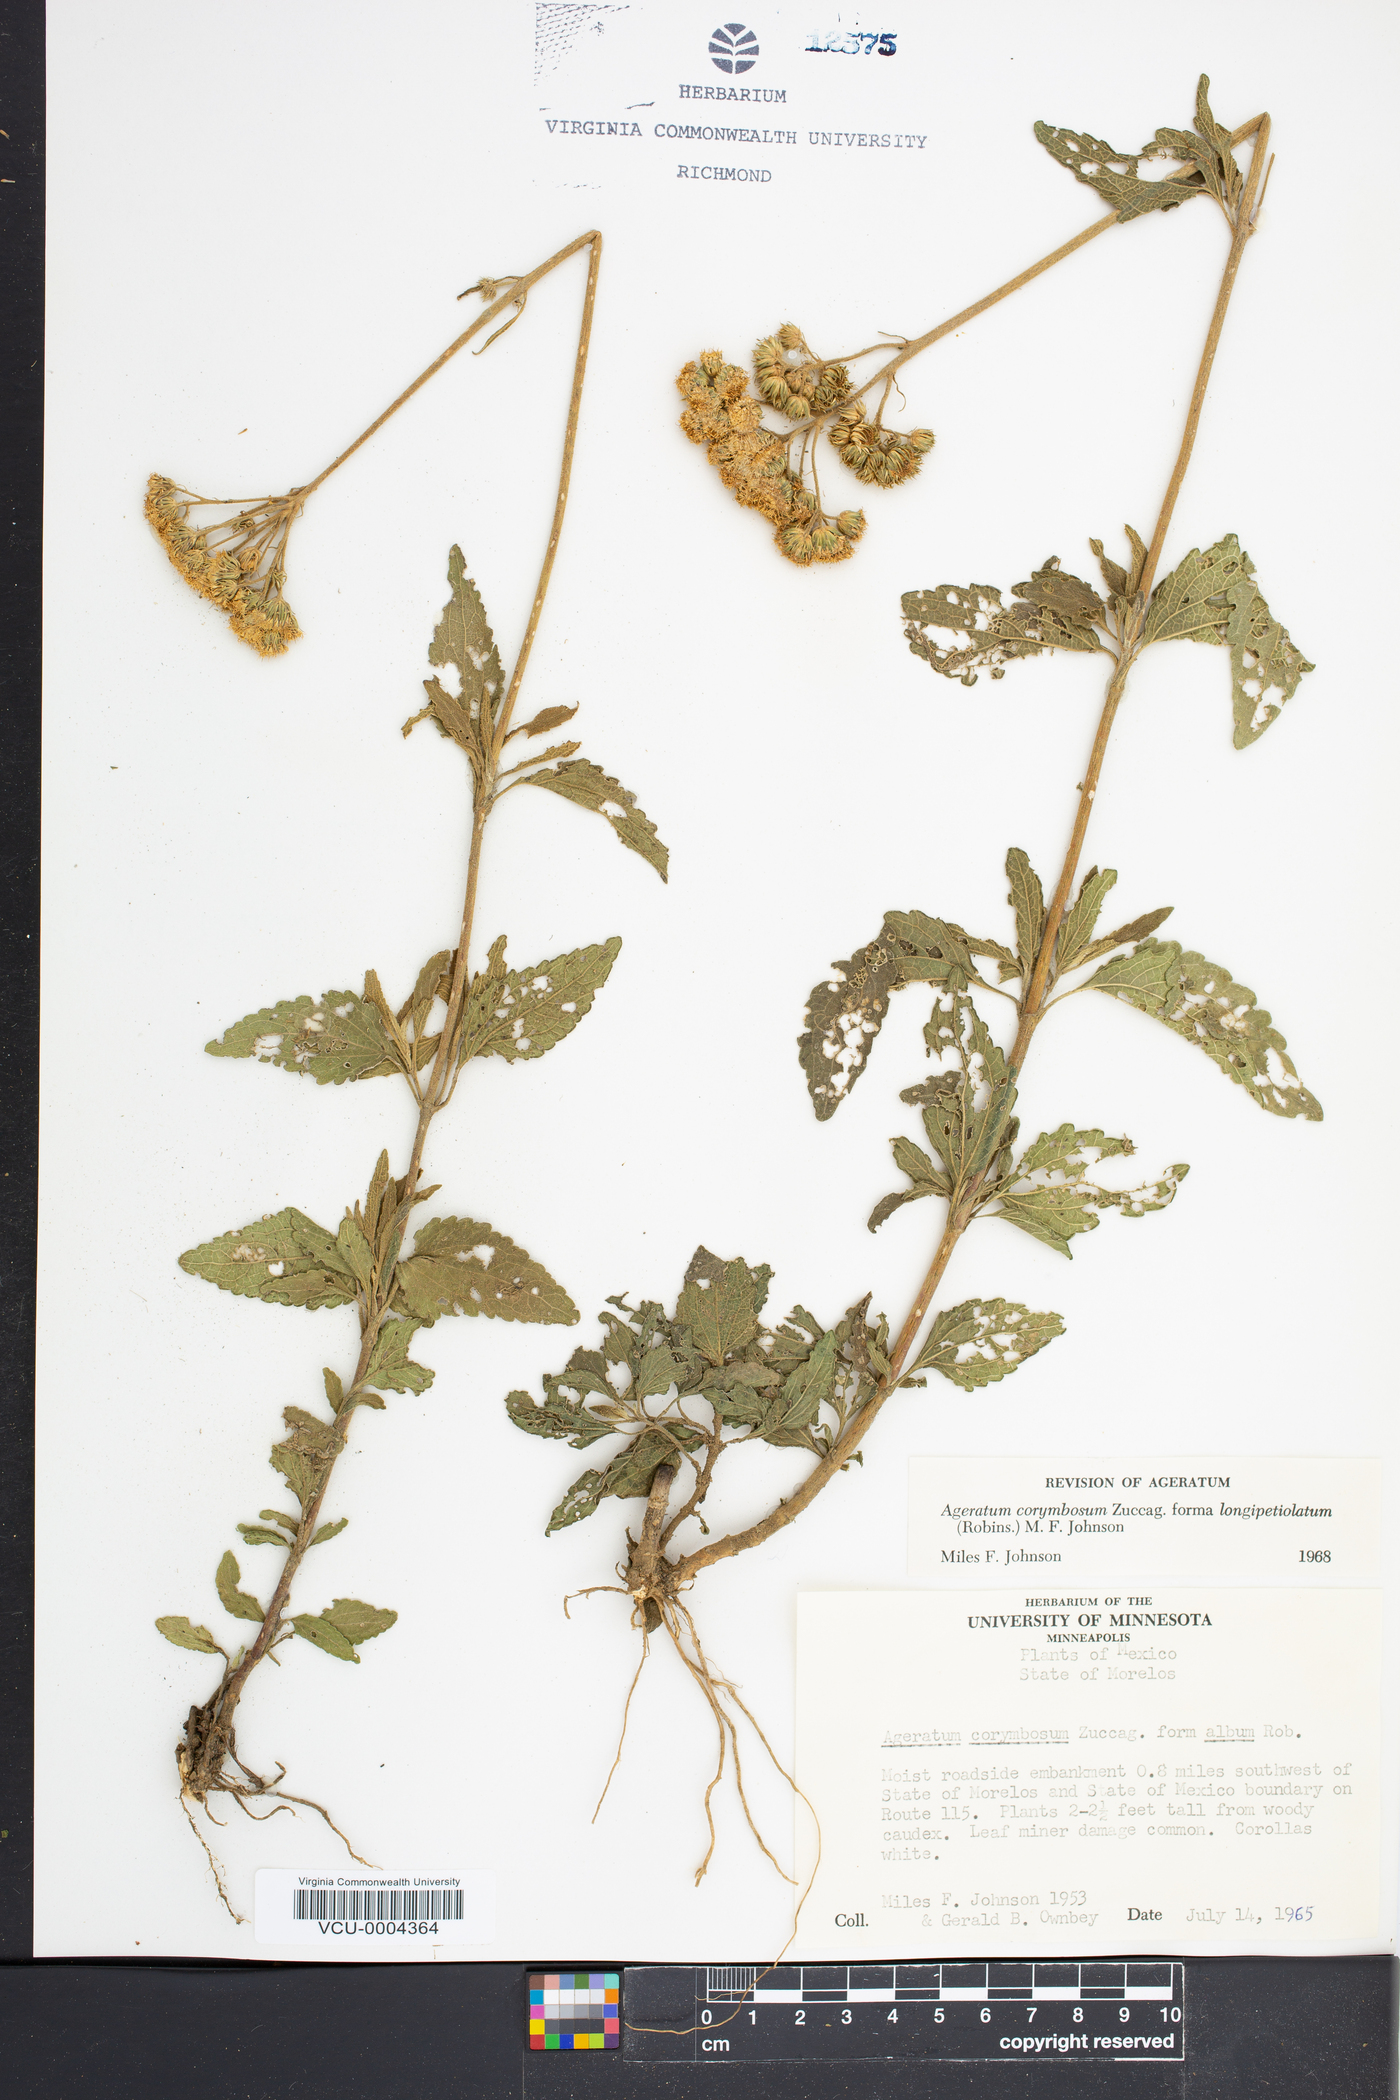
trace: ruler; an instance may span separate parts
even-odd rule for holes
[[[628,1967],[625,1973],[622,2050],[633,2063],[801,2060],[936,2060],[1182,2062],[1186,2043],[1185,1975],[1180,1961],[1119,1960],[1034,1962],[1011,1961],[791,1966],[768,1970],[748,1965]]]

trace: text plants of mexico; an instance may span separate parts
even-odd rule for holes
[[[528,625],[508,679],[479,594],[458,547],[448,557],[449,596],[428,648],[427,704],[403,729],[428,721],[466,757],[471,807],[465,891],[456,941],[417,965],[407,997],[390,999],[372,968],[362,988],[282,1000],[238,1021],[207,1047],[214,1056],[255,1058],[318,1086],[394,1079],[407,1088],[416,1112],[411,1150],[401,1173],[382,1150],[363,1194],[331,1228],[292,1207],[214,1237],[180,1257],[186,1272],[271,1307],[353,1313],[359,1342],[341,1369],[324,1369],[324,1406],[288,1405],[269,1459],[282,1495],[236,1528],[253,1561],[246,1576],[231,1548],[218,1561],[213,1585],[225,1614],[252,1629],[242,1644],[188,1616],[160,1617],[158,1629],[175,1646],[222,1660],[214,1689],[190,1708],[175,1752],[185,1813],[226,1796],[251,1815],[250,1801],[322,1807],[257,1771],[239,1755],[237,1710],[255,1670],[299,1641],[320,1652],[312,1667],[360,1662],[365,1645],[396,1625],[396,1611],[333,1591],[349,1586],[323,1556],[351,1520],[333,1512],[332,1483],[364,1409],[384,1409],[386,1394],[422,1395],[435,1375],[410,1354],[420,1333],[451,1314],[572,1325],[580,1315],[554,1274],[495,1225],[462,1214],[418,1215],[439,1189],[425,1180],[429,1132],[477,1058],[532,1061],[559,1045],[589,1013],[622,944],[616,937],[518,969],[507,963],[505,934],[492,940],[483,967],[471,966],[477,891],[486,826],[505,795],[531,785],[604,815],[621,841],[666,877],[667,851],[631,794],[569,741],[547,742],[578,710],[552,705],[516,726],[517,703],[551,574],[566,505],[600,251],[598,237],[587,236],[547,264],[589,246],[589,272],[554,517]],[[220,1895],[235,1912],[211,1853]],[[281,588],[281,570],[257,595]]]
[[[1274,617],[1235,534],[1161,565],[1235,275],[1254,230],[1268,162],[1269,117],[1228,133],[1213,120],[1202,78],[1191,131],[1161,130],[1140,154],[1122,154],[1090,136],[1036,126],[1042,144],[1115,208],[1082,236],[901,352],[854,392],[847,361],[820,360],[794,325],[761,339],[754,356],[755,400],[746,373],[710,351],[682,372],[683,428],[708,451],[738,501],[768,517],[780,553],[806,568],[850,557],[864,514],[826,507],[818,476],[820,434],[867,488],[889,486],[917,472],[932,434],[889,432],[880,417],[897,366],[1109,225],[1200,199],[1213,201],[1227,227],[1225,263],[1173,473],[1148,541],[1129,528],[1122,564],[1091,540],[1101,579],[1091,584],[1049,559],[1009,595],[980,583],[907,591],[901,600],[908,646],[938,674],[973,686],[979,673],[1058,649],[1106,659],[1108,682],[1061,867],[1047,886],[1017,846],[1006,857],[1012,919],[990,936],[922,910],[889,910],[873,938],[813,988],[798,1050],[817,1118],[831,1118],[864,1071],[892,995],[917,984],[932,994],[924,1037],[931,1068],[899,1097],[921,1114],[922,1132],[892,1140],[903,1185],[875,1205],[872,1232],[902,1205],[929,1200],[942,1220],[922,1284],[894,1335],[865,1292],[835,1321],[796,1307],[785,1321],[764,1323],[769,1268],[697,1252],[673,1306],[613,1298],[599,1346],[578,1349],[538,1401],[516,1392],[505,1403],[520,1429],[585,1447],[624,1438],[576,1480],[552,1515],[550,1531],[591,1516],[614,1498],[644,1503],[637,1537],[628,1529],[618,1574],[644,1638],[664,1630],[701,1688],[720,1734],[720,1775],[743,1705],[706,1659],[688,1600],[706,1568],[758,1546],[798,1518],[859,1456],[885,1403],[934,1374],[969,1392],[1000,1382],[1064,1330],[1059,1315],[995,1297],[936,1303],[961,1237],[981,1220],[999,1219],[1065,1257],[1107,1210],[1138,1219],[1171,1203],[1187,1170],[1174,1164],[1134,1188],[1100,1178],[1101,1165],[1134,1150],[1127,1137],[1062,1121],[1023,1127],[1022,1092],[1036,1034],[1062,1000],[1090,989],[1159,1023],[1205,1054],[1262,1110],[1284,1118],[1321,1118],[1268,1014],[1228,968],[1159,933],[1169,906],[1102,928],[1116,870],[1079,867],[1111,731],[1139,656],[1159,644],[1208,643],[1228,657],[1236,748],[1251,746],[1277,718],[1310,666]],[[721,1537],[708,1536],[701,1511],[719,1467],[755,1441],[801,1451],[806,1469],[762,1520]],[[763,423],[765,401],[793,420],[789,433]],[[1159,158],[1174,170],[1153,182],[1141,171]],[[991,1020],[1008,1007],[1003,1042]],[[1251,141],[1247,171],[1233,148]]]

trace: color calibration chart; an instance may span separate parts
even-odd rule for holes
[[[620,1972],[563,1971],[559,1972],[531,1972],[528,1977],[528,2022],[529,2048],[533,2051],[571,2051],[619,2048],[620,2035]]]

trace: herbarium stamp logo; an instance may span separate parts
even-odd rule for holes
[[[740,75],[752,69],[760,54],[757,35],[743,24],[732,22],[717,27],[710,38],[708,49],[714,66],[726,75]]]

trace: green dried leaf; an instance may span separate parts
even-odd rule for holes
[[[1233,981],[1230,972],[1177,943],[1146,940],[1126,956],[1104,963],[1086,984],[1149,1014],[1201,1049],[1270,1113],[1321,1121],[1322,1107],[1299,1081],[1282,1035],[1272,1027],[1270,1014],[1256,1006],[1254,993]]]
[[[366,1293],[372,1289],[374,1266],[374,1254],[365,1233],[352,1216],[347,1215],[338,1227],[337,1242],[343,1266],[352,1274]]]
[[[291,1622],[294,1632],[325,1652],[339,1659],[358,1664],[359,1659],[352,1644],[342,1632],[324,1615],[318,1617],[307,1614],[294,1616]]]
[[[208,1055],[258,1059],[294,1073],[312,1076],[318,1085],[333,1084],[398,1073],[402,1068],[394,1053],[393,1039],[373,1001],[349,991],[326,991],[318,1001],[304,995],[249,1015],[227,1029],[222,1037],[205,1045]]]
[[[1017,929],[1017,953],[1023,980],[1029,984],[1045,929],[1046,913],[1041,882],[1022,848],[1010,848],[1006,860],[1006,871],[1010,885],[1008,901],[1014,909]]]
[[[676,1423],[670,1436],[658,1430],[645,1430],[601,1471],[590,1469],[571,1485],[550,1517],[546,1536],[594,1514],[602,1500],[610,1497],[631,1498],[648,1496],[658,1466],[678,1464],[678,1443],[687,1449],[700,1441],[698,1433]]]
[[[1026,1359],[1064,1332],[1064,1322],[1056,1313],[1040,1313],[999,1298],[987,1301],[973,1300],[939,1313],[912,1371],[936,1370],[964,1390],[976,1390],[1009,1375]]]
[[[231,1551],[225,1551],[216,1572],[216,1586],[221,1603],[231,1615],[261,1624],[264,1617],[264,1610],[255,1598],[239,1590],[240,1571],[238,1562]]]
[[[606,817],[622,843],[648,861],[666,882],[669,854],[649,819],[637,806],[632,794],[590,761],[573,759],[539,772],[521,776],[519,784],[539,786]]]
[[[1178,637],[1231,648],[1234,745],[1239,750],[1254,742],[1276,718],[1296,691],[1302,676],[1314,668],[1276,620],[1253,580],[1254,566],[1232,533],[1205,550],[1193,549],[1153,592],[1144,632],[1144,644]]]
[[[220,1654],[224,1652],[205,1627],[194,1625],[186,1616],[166,1616],[158,1619],[154,1622],[158,1631],[173,1645],[206,1654]]]
[[[905,592],[901,600],[908,646],[941,674],[974,686],[978,670],[989,669],[994,679],[1002,677],[1006,662],[1051,650],[1096,651],[1104,645],[1091,624],[1106,618],[1107,608],[1088,583],[1059,569],[1058,557],[1052,557],[1027,582],[1014,586],[1019,598],[1007,607],[996,587],[942,585],[930,590]],[[926,630],[932,628],[962,637],[960,646],[941,646]]]
[[[1113,932],[1094,941],[1063,966],[1065,970],[1082,967],[1121,946],[1142,940],[1152,933],[1170,917],[1174,907],[1162,907],[1144,914]]]
[[[912,1185],[907,1189],[884,1197],[873,1209],[867,1222],[869,1231],[874,1232],[899,1208],[910,1202],[931,1196],[947,1197],[951,1192],[951,1183],[947,1175],[941,1172],[925,1152],[901,1135],[891,1141],[896,1165],[909,1177]]]
[[[1153,209],[1170,210],[1207,190],[1199,169],[1193,163],[1187,172],[1154,180],[1141,178],[1138,171],[1143,160],[1182,157],[1153,142],[1135,154],[1121,153],[1092,136],[1038,122],[1034,125],[1035,137],[1060,164],[1073,172],[1078,180],[1095,189],[1124,223]]]
[[[395,1610],[380,1609],[356,1599],[338,1598],[320,1616],[332,1625],[353,1645],[357,1646],[369,1639],[377,1637],[396,1623],[398,1614]]]
[[[864,1071],[870,1047],[883,1022],[891,994],[912,982],[936,982],[963,991],[975,972],[973,953],[1012,960],[1005,948],[969,937],[961,927],[918,912],[887,912],[882,934],[848,959],[832,963],[833,975],[812,989],[805,1014],[807,1029],[798,1040],[799,1055],[818,1120],[828,1120]]]
[[[1208,102],[1209,78],[1203,74],[1198,83],[1196,102],[1196,128],[1194,132],[1160,127],[1155,134],[1155,142],[1162,154],[1193,166],[1200,176],[1207,192],[1216,198],[1233,222],[1243,189],[1243,176],[1234,158],[1232,135],[1215,121]]]
[[[246,1524],[240,1523],[236,1527],[246,1544],[270,1544],[286,1549],[291,1541],[279,1531],[264,1525]]]
[[[299,1528],[299,1519],[274,1510],[264,1509],[259,1513],[261,1520],[283,1526],[290,1534],[295,1534]]]
[[[428,1221],[417,1229],[412,1256],[398,1264],[394,1305],[428,1326],[445,1314],[460,1313],[547,1324],[576,1324],[580,1315],[569,1296],[547,1271],[506,1236],[472,1219],[448,1218]]]
[[[477,587],[466,572],[462,551],[454,544],[448,556],[448,579],[451,593],[428,649],[428,662],[439,668],[455,667],[460,677],[460,690],[452,701],[458,715],[466,718],[457,731],[446,730],[460,742],[467,735],[479,743],[484,726],[489,732],[504,683],[501,661]],[[438,680],[424,682],[442,693]]]
[[[1069,1258],[1071,1237],[1096,1228],[1099,1210],[1113,1209],[1134,1218],[1169,1206],[1189,1168],[1179,1163],[1156,1182],[1125,1190],[1104,1188],[1086,1178],[1090,1166],[1100,1159],[1133,1153],[1128,1139],[1108,1137],[1102,1130],[1078,1130],[1066,1123],[1036,1139],[1017,1164],[985,1198],[999,1207],[987,1214],[1001,1217]]]
[[[806,1429],[816,1422],[822,1405],[833,1396],[836,1376],[836,1330],[829,1330],[816,1341],[805,1361],[788,1375],[775,1408],[772,1428],[760,1431],[765,1442],[782,1443],[792,1439],[795,1432]]]
[[[377,1335],[363,1381],[366,1385],[392,1391],[421,1394],[433,1383],[435,1372],[410,1360],[407,1353],[415,1335],[425,1323],[417,1318],[386,1318]]]
[[[616,1434],[623,1423],[604,1419],[585,1406],[564,1396],[573,1383],[566,1373],[545,1379],[548,1396],[543,1406],[536,1405],[527,1393],[517,1390],[507,1396],[505,1404],[509,1417],[515,1426],[526,1433],[553,1439],[568,1439],[575,1448],[581,1449],[606,1436]]]
[[[304,1510],[310,1505],[319,1489],[325,1468],[317,1464],[289,1442],[275,1445],[271,1450],[269,1462],[286,1480]]]
[[[532,969],[476,976],[470,988],[463,1020],[461,1058],[496,1055],[510,1061],[540,1057],[573,1031],[591,1008],[596,993],[606,981],[622,945],[618,936],[604,943],[582,948],[539,963]]]
[[[350,1519],[344,1517],[319,1526],[312,1538],[311,1545],[315,1546],[328,1541],[346,1528]]]
[[[1010,1142],[1014,1134],[1008,1119],[1016,1096],[1008,1080],[1005,1058],[969,996],[952,990],[940,996],[924,1034],[930,1053],[943,1062],[952,1056],[958,1069],[937,1075],[901,1092],[901,1099],[923,1108],[924,1131],[946,1167],[953,1196],[990,1161],[992,1146]]]
[[[741,1258],[721,1264],[703,1248],[696,1250],[676,1305],[676,1321],[689,1331],[692,1342],[710,1364],[718,1367],[752,1340],[758,1332],[757,1314],[760,1302],[755,1274]],[[772,1271],[760,1271],[764,1295]]]
[[[1088,949],[1107,894],[1117,882],[1117,872],[1111,869],[1102,871],[1093,866],[1084,877],[1077,896],[1064,915],[1057,938],[1056,959],[1060,972],[1070,971],[1082,960],[1081,951]]]
[[[202,1277],[235,1294],[272,1303],[316,1309],[354,1302],[355,1282],[332,1235],[295,1208],[287,1208],[241,1230],[227,1233],[180,1256],[180,1266],[188,1273]]]

